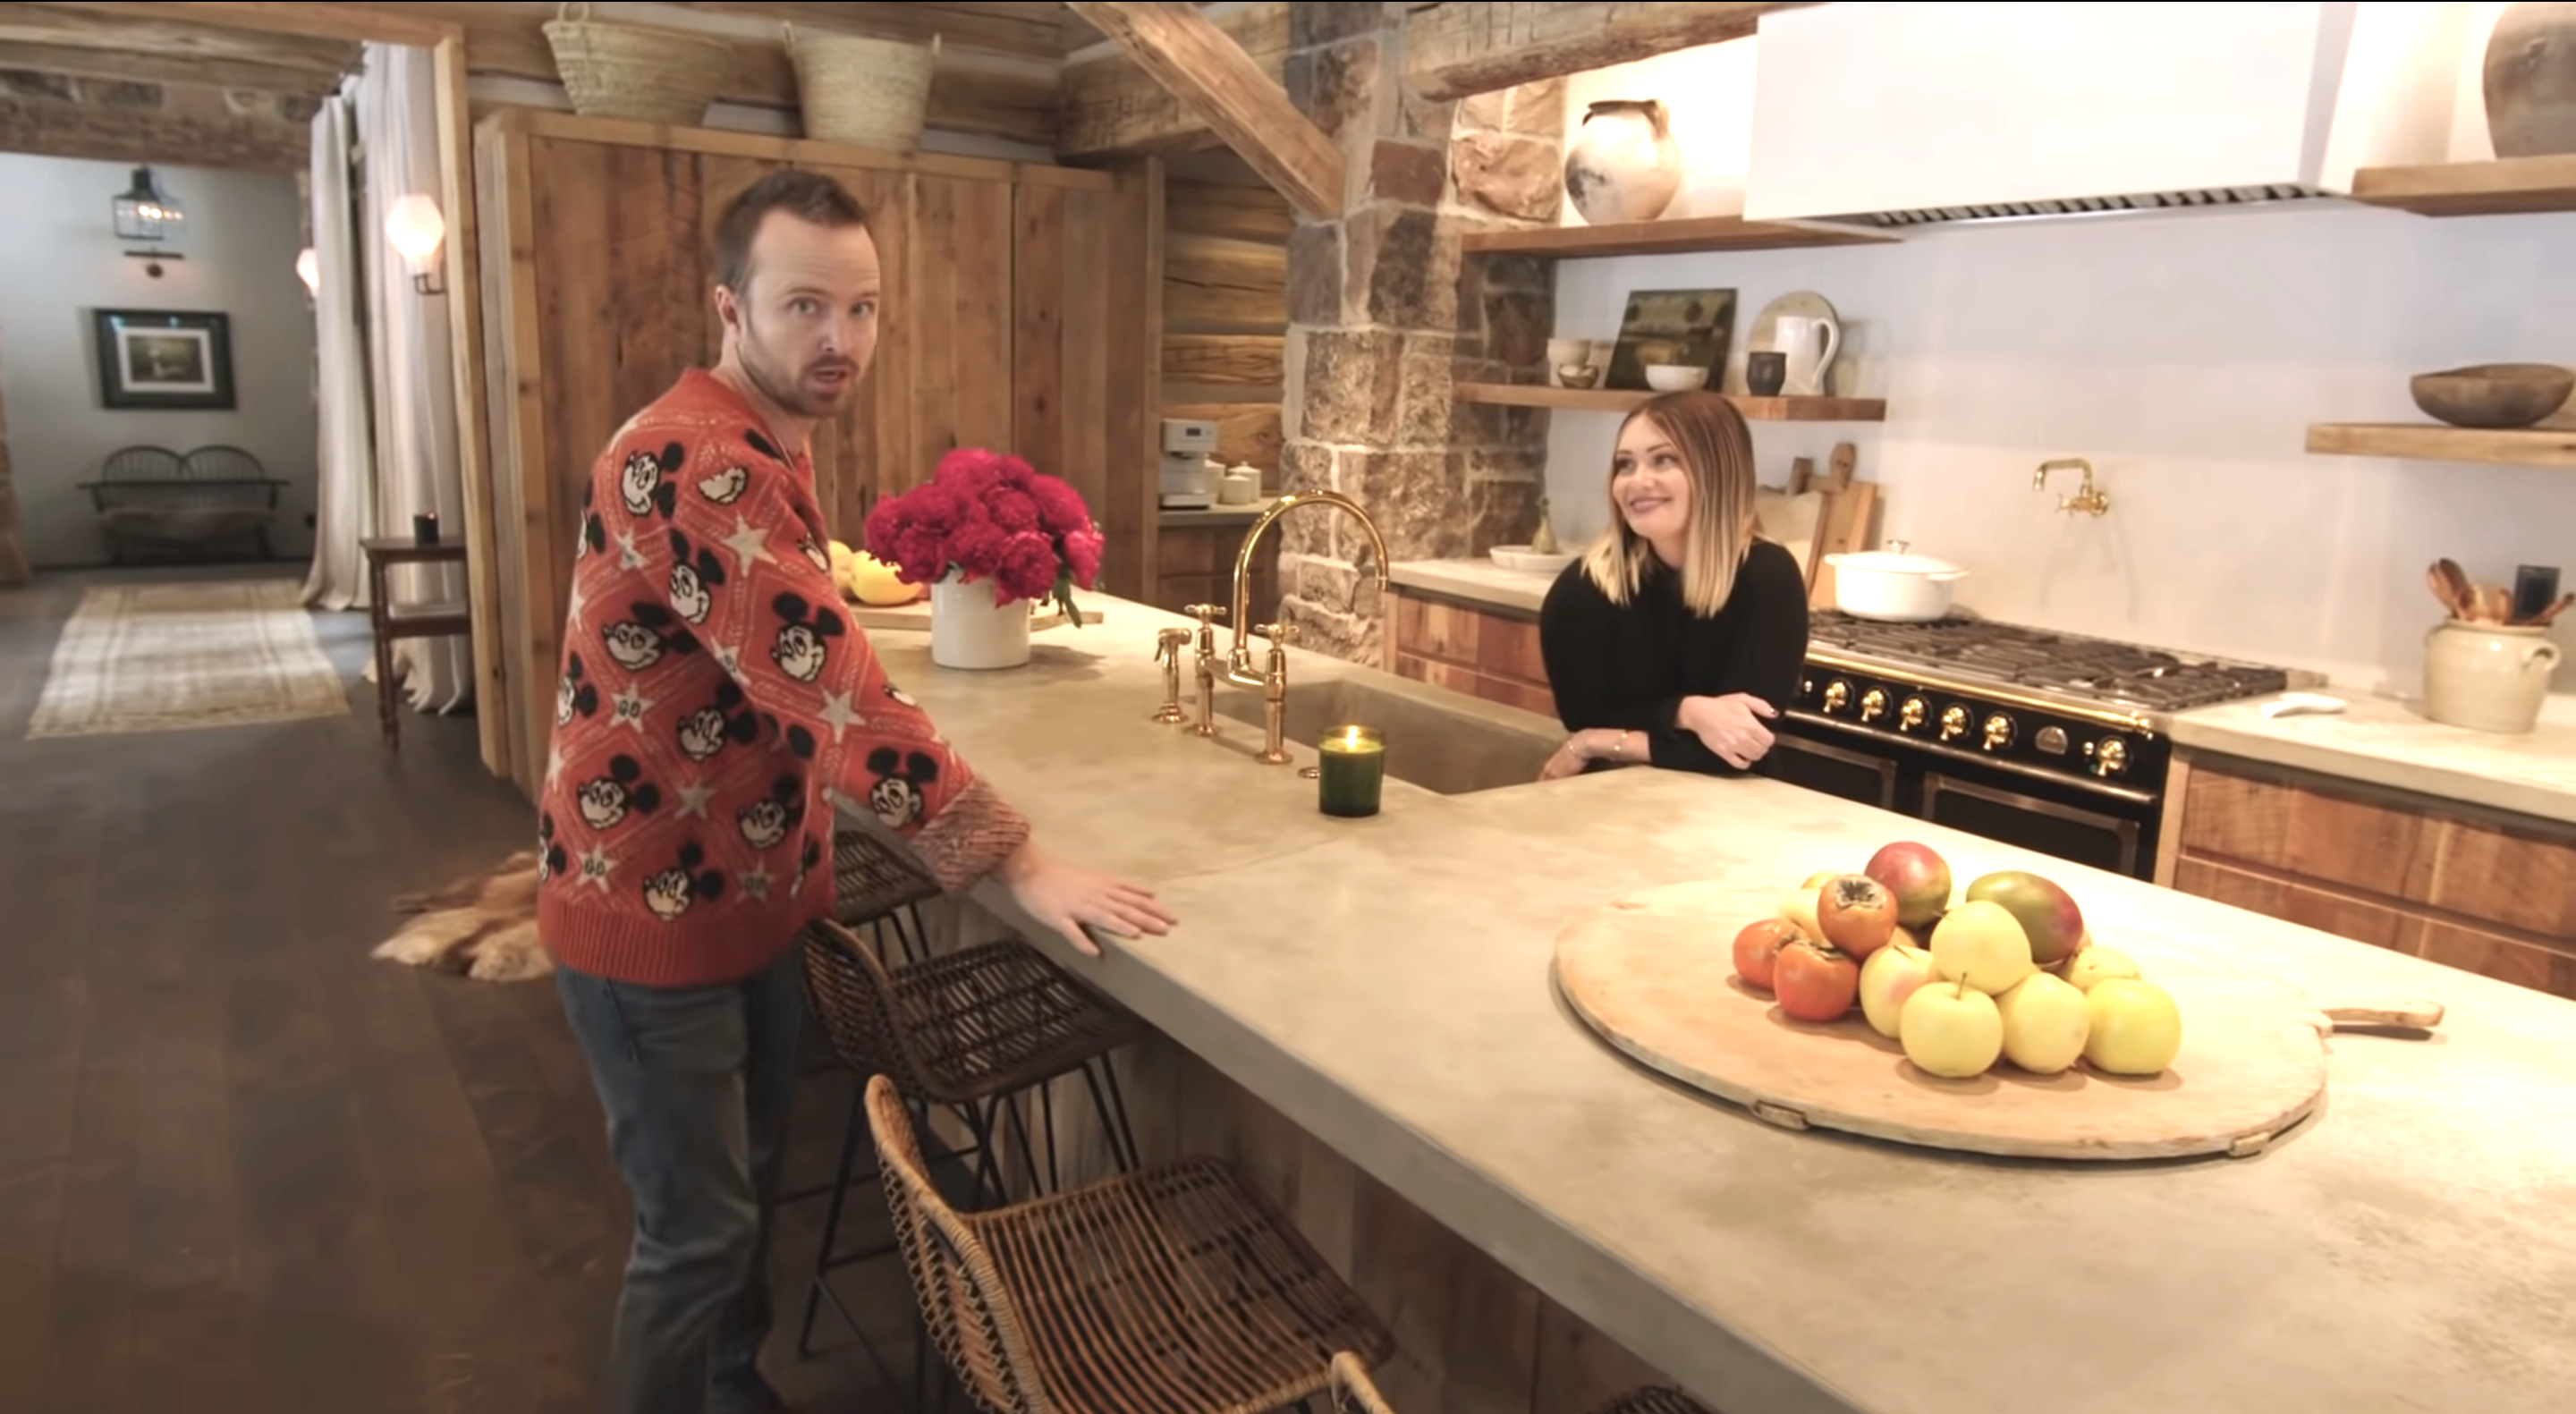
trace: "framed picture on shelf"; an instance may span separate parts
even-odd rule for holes
[[[225,313],[94,309],[93,330],[102,407],[126,409],[232,409],[237,406],[229,338],[229,318]]]
[[[1730,289],[1636,291],[1630,294],[1605,378],[1607,388],[1643,390],[1649,388],[1643,369],[1654,364],[1676,364],[1708,369],[1707,389],[1719,390],[1724,374],[1735,322],[1737,291]]]

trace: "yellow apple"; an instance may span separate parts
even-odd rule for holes
[[[912,602],[921,592],[920,586],[901,582],[893,566],[886,564],[864,551],[853,551],[848,576],[848,585],[854,597],[867,604],[881,606],[901,605]]]
[[[2002,1055],[2018,1068],[2037,1074],[2050,1075],[2065,1071],[2082,1056],[2091,1028],[2086,994],[2057,976],[2042,971],[2033,974],[1996,998],[2002,1026]]]
[[[1942,977],[1990,994],[2000,994],[2036,971],[2028,938],[2014,916],[2000,905],[1989,901],[1968,901],[1946,911],[1934,927],[1929,950]]]
[[[1803,937],[1822,942],[1823,935],[1817,914],[1819,896],[1816,887],[1801,886],[1790,890],[1782,896],[1777,909],[1777,915],[1799,929]]]
[[[1918,988],[1937,977],[1930,954],[1899,939],[1873,952],[1860,968],[1859,999],[1866,1022],[1883,1037],[1898,1039],[1901,1009]]]
[[[2064,979],[2080,990],[2089,992],[2097,983],[2107,979],[2137,979],[2142,975],[2135,962],[2125,953],[2117,949],[2100,946],[2087,946],[2076,954],[2067,965]]]
[[[2090,1030],[2084,1049],[2085,1061],[2106,1073],[2127,1076],[2152,1076],[2164,1071],[2180,1050],[2183,1022],[2176,1002],[2161,986],[2135,978],[2103,978],[2084,994]]]
[[[1919,1069],[1941,1078],[1966,1078],[1986,1072],[2002,1052],[2002,1022],[1993,997],[1962,982],[1936,983],[1917,988],[1900,1009],[1898,1040],[1907,1058]]]
[[[1808,889],[1817,889],[1827,882],[1836,877],[1840,871],[1827,870],[1811,874],[1804,881],[1800,887]]]

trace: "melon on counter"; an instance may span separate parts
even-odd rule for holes
[[[855,550],[836,539],[828,546],[835,582],[846,597],[874,606],[895,606],[910,603],[921,595],[921,586],[901,582],[895,569],[864,551]]]

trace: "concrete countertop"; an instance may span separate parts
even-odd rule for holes
[[[1389,566],[1389,580],[1400,588],[1412,588],[1502,609],[1536,615],[1557,575],[1507,569],[1488,558],[1396,562]]]
[[[1262,496],[1256,500],[1238,505],[1218,505],[1203,509],[1177,508],[1158,508],[1158,525],[1172,528],[1210,526],[1248,526],[1269,510],[1279,498],[1275,496]]]
[[[2180,747],[2230,755],[2576,825],[2576,696],[2549,697],[2539,726],[2530,735],[2505,735],[2449,726],[2425,719],[2412,704],[2330,687],[2323,692],[2348,704],[2342,713],[2263,718],[2259,701],[2225,704],[2178,714],[2171,722],[2171,739]]]
[[[1378,818],[1327,820],[1292,767],[1255,764],[1260,730],[1231,723],[1215,742],[1155,725],[1154,630],[1187,620],[1101,594],[1102,624],[1040,632],[1028,668],[984,674],[933,669],[923,633],[871,634],[890,671],[1057,851],[1152,883],[1182,919],[1178,931],[1084,959],[1053,939],[1040,945],[1532,1284],[1733,1414],[2116,1414],[2563,1410],[2576,1381],[2576,1342],[2564,1330],[2576,1234],[2576,1003],[1774,782],[1631,770],[1440,797],[1390,779]],[[1568,1016],[1548,982],[1554,937],[1576,914],[1640,888],[1713,876],[1791,883],[1820,868],[1853,867],[1892,838],[1921,838],[1949,856],[1960,878],[2015,864],[2045,871],[2077,894],[2094,928],[2162,970],[2253,970],[2340,994],[2433,996],[2449,1008],[2435,1040],[2336,1037],[2324,1110],[2257,1158],[2130,1166],[2019,1164],[1774,1128],[1633,1067]],[[1344,676],[1542,731],[1538,719],[1292,649],[1291,700]],[[988,885],[976,897],[1010,923],[1026,920]]]

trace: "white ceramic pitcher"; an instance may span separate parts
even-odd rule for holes
[[[1825,377],[1839,346],[1839,328],[1836,321],[1828,316],[1782,315],[1774,320],[1774,346],[1785,355],[1785,379],[1783,391],[1788,396],[1822,396],[1825,392]]]
[[[2430,629],[2425,640],[2423,712],[2429,720],[2472,729],[2507,734],[2528,733],[2535,728],[2560,654],[2557,647],[2543,638],[2545,628],[2445,621]]]

